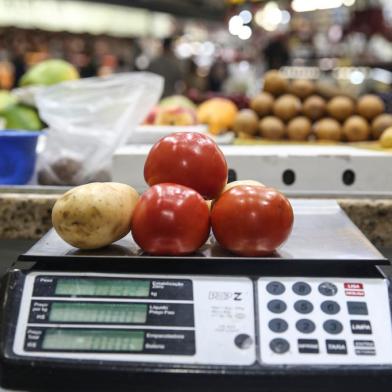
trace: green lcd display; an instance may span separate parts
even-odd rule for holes
[[[55,295],[80,296],[91,296],[114,297],[148,297],[149,295],[150,282],[146,280],[116,279],[94,279],[72,278],[58,278],[55,290]]]
[[[67,329],[51,329],[46,329],[41,347],[46,350],[73,351],[124,352],[139,352],[143,350],[144,342],[144,331],[138,331],[111,330],[105,329],[99,330],[87,329],[83,330]]]
[[[136,323],[141,324],[146,322],[147,312],[147,304],[116,303],[72,302],[53,302],[50,307],[49,318],[49,322],[64,322],[87,323],[108,323],[123,324]]]

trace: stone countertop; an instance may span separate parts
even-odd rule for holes
[[[49,190],[45,193],[41,190],[33,193],[16,190],[10,190],[0,193],[0,239],[29,239],[33,240],[38,239],[51,228],[51,210],[60,193],[65,190]],[[337,199],[338,203],[352,220],[362,231],[374,245],[380,248],[392,248],[392,199],[348,198],[343,199]]]

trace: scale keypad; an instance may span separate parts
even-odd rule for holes
[[[264,277],[257,280],[260,351],[261,362],[275,364],[340,364],[391,363],[392,334],[390,316],[385,317],[385,312],[389,312],[389,306],[386,282],[379,279],[319,278],[281,277]]]

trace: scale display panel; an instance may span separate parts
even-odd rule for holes
[[[171,363],[241,365],[251,366],[257,361],[254,307],[254,285],[251,279],[242,277],[163,276],[93,273],[33,272],[26,274],[14,344],[14,353],[21,355],[55,358],[67,358]]]

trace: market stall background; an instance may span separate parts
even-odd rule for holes
[[[288,144],[299,127],[301,131],[311,126],[302,138],[310,140],[309,147],[324,135],[316,118],[305,119],[300,111],[294,110],[299,117],[294,118],[278,108],[262,113],[254,101],[263,89],[271,92],[265,85],[267,72],[272,68],[280,69],[281,75],[290,82],[285,92],[274,93],[273,100],[281,102],[283,93],[296,94],[304,108],[306,99],[301,90],[303,80],[310,82],[312,93],[327,101],[336,96],[347,95],[353,104],[364,94],[371,93],[382,98],[385,112],[391,112],[391,76],[392,52],[391,45],[392,7],[389,1],[343,0],[313,1],[177,1],[173,0],[151,1],[14,1],[0,0],[0,113],[5,127],[39,130],[46,127],[26,93],[32,85],[49,84],[73,78],[76,72],[82,77],[113,75],[124,72],[147,71],[162,73],[167,82],[163,94],[169,97],[152,110],[140,132],[133,132],[127,143],[152,143],[162,133],[188,126],[198,131],[209,131],[221,143],[232,143],[241,146],[241,151],[251,152],[254,144],[270,147],[271,154],[287,151],[283,144]],[[362,138],[366,142],[355,142],[356,154],[369,156],[369,162],[388,158],[389,150],[383,149],[377,139],[390,123],[390,117],[384,117],[378,132],[374,131],[373,116],[364,121],[356,118],[353,125],[369,127]],[[62,156],[59,163],[53,162],[52,169],[66,177],[59,182],[47,177],[42,169],[29,182],[53,185],[75,185],[71,174],[80,167],[80,162]],[[341,168],[336,179],[343,191],[355,191],[357,168]],[[289,169],[285,168],[271,184],[290,192],[301,191]],[[371,175],[366,190],[366,180],[359,181],[362,194],[379,191],[372,181],[382,184],[388,194],[387,170],[377,176]],[[308,185],[308,189],[319,190],[316,185],[325,178],[322,192],[337,191],[321,169]],[[55,74],[54,78],[38,79],[32,70],[42,67],[44,75]],[[224,113],[214,124],[206,120],[211,111]],[[331,125],[344,129],[345,118],[338,118],[338,123],[323,123],[329,130]],[[59,64],[54,66],[50,59],[62,59],[68,64],[62,71]],[[119,179],[131,160],[114,176]],[[333,144],[327,146],[325,153],[333,151]],[[41,139],[37,151],[44,150]],[[272,175],[274,171],[265,166],[267,172]],[[353,150],[345,146],[344,154]],[[114,157],[123,156],[123,149]],[[139,156],[131,152],[131,159]],[[297,81],[297,89],[291,89]],[[271,114],[279,118],[270,119]]]

